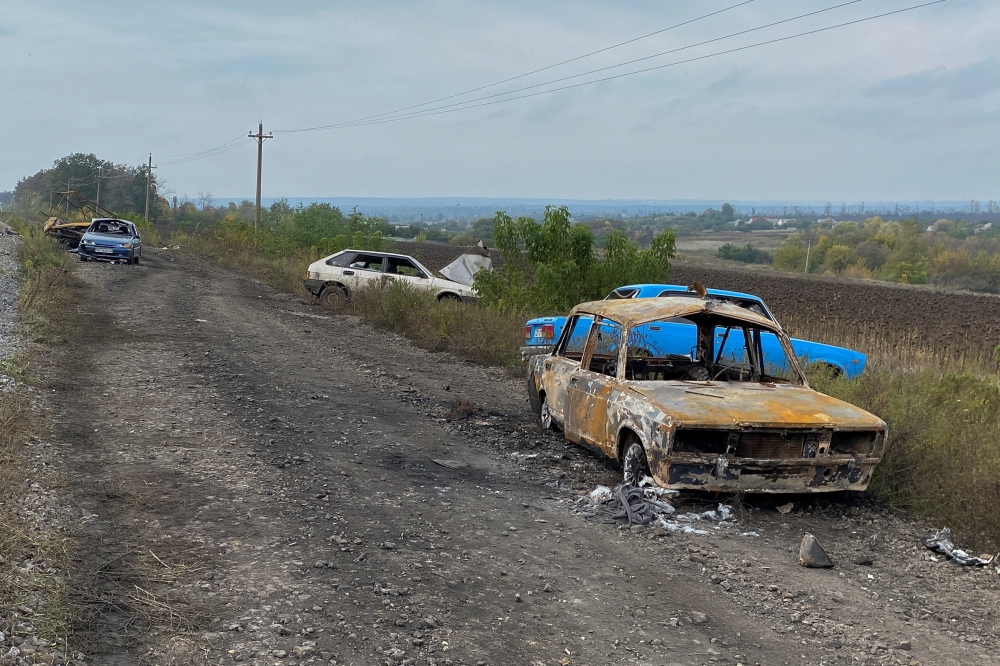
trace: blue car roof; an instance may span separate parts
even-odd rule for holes
[[[636,284],[632,285],[627,285],[617,288],[616,291],[622,289],[639,289],[638,298],[648,298],[655,297],[665,290],[669,290],[685,292],[689,291],[687,286],[667,284]],[[711,295],[724,296],[732,298],[747,299],[762,302],[761,298],[755,295],[739,292],[708,288],[707,293]]]

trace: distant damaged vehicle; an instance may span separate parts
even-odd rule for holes
[[[305,288],[324,304],[331,298],[348,298],[358,290],[376,283],[389,280],[399,280],[418,290],[435,293],[439,300],[476,301],[478,296],[472,287],[473,277],[478,270],[491,269],[491,257],[481,241],[473,250],[462,255],[440,271],[443,277],[438,277],[413,257],[400,254],[358,250],[345,250],[319,260],[309,265],[304,283]]]
[[[678,296],[647,299],[608,300],[579,304],[571,312],[552,353],[531,357],[526,375],[530,403],[545,427],[561,427],[566,438],[620,462],[625,483],[637,484],[648,475],[658,485],[672,489],[766,493],[804,493],[866,489],[884,450],[888,428],[881,419],[859,408],[811,389],[793,352],[788,336],[774,320],[728,301],[707,297]]]
[[[95,218],[81,238],[77,250],[80,261],[121,261],[127,264],[139,264],[142,253],[142,244],[139,232],[132,222],[115,218]]]

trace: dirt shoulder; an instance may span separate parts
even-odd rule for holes
[[[139,267],[82,264],[78,274],[94,288],[77,306],[62,350],[52,355],[35,408],[46,415],[50,430],[32,453],[35,467],[61,482],[56,524],[81,538],[80,566],[93,572],[92,601],[99,617],[88,633],[88,658],[104,663],[366,664],[719,664],[855,663],[992,664],[998,660],[997,575],[931,561],[915,539],[926,528],[867,507],[824,500],[796,501],[797,511],[782,516],[767,499],[749,503],[737,523],[699,535],[623,529],[586,521],[572,510],[578,497],[600,483],[614,484],[615,471],[585,451],[536,426],[519,380],[442,355],[428,353],[348,317],[339,317],[192,258],[152,250]],[[831,571],[797,567],[797,544],[806,530],[817,536],[839,566]],[[711,508],[715,498],[685,499],[687,508]]]

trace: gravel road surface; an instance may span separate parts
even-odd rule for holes
[[[537,426],[526,402],[522,380],[413,347],[403,340],[174,251],[149,251],[140,266],[81,264],[77,274],[91,286],[75,308],[63,342],[47,352],[35,409],[46,416],[50,432],[27,449],[26,495],[19,519],[78,538],[80,568],[90,573],[98,616],[83,645],[89,662],[113,664],[313,664],[552,665],[644,664],[666,666],[709,664],[999,664],[997,574],[935,561],[916,541],[928,528],[849,498],[748,499],[734,524],[700,535],[591,523],[572,510],[580,495],[617,479],[614,468]],[[838,566],[825,571],[797,565],[798,544],[805,532],[815,534]],[[685,497],[683,509],[713,509],[719,497]],[[774,508],[791,500],[795,507],[785,515]]]

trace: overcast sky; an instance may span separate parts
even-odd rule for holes
[[[449,196],[690,199],[699,198],[817,200],[1000,199],[1000,1],[952,0],[935,6],[797,39],[532,98],[401,122],[276,136],[264,144],[264,196]],[[168,190],[181,196],[209,190],[218,197],[254,196],[256,149],[252,141],[207,159],[175,164],[168,155],[201,152],[248,133],[262,118],[266,131],[328,124],[393,111],[527,72],[736,4],[742,0],[594,2],[572,1],[251,2],[3,1],[0,20],[1,191],[69,152],[91,152],[117,162],[140,163],[150,151]],[[846,1],[757,0],[719,15],[474,95],[469,99],[658,53]],[[918,4],[920,0],[865,0],[817,16],[646,61],[641,66],[663,64]]]

